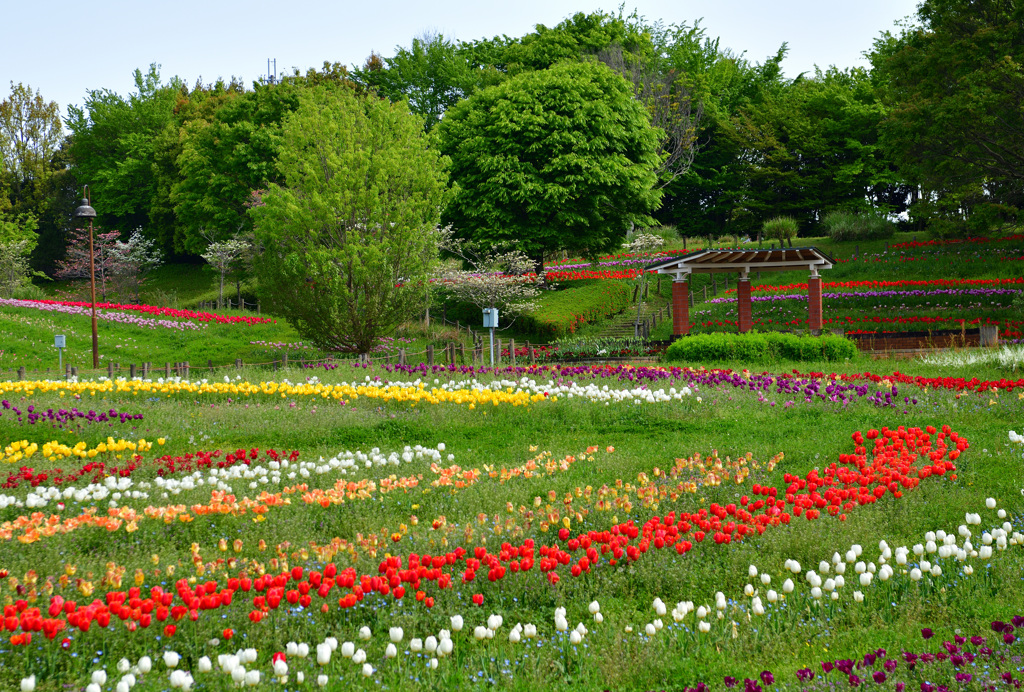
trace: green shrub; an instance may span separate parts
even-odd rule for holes
[[[797,223],[792,217],[784,216],[780,216],[765,221],[762,227],[762,231],[765,238],[771,240],[778,240],[781,246],[787,240],[792,247],[792,239],[796,237],[798,228]]]
[[[799,361],[839,361],[854,357],[857,352],[855,343],[837,335],[811,336],[798,336],[791,334],[769,332],[740,334],[717,333],[683,337],[672,343],[665,353],[665,360],[672,362],[701,362],[734,360],[764,362],[775,359],[785,359]]]
[[[888,219],[884,214],[876,213],[862,213],[843,210],[836,210],[825,215],[822,222],[830,238],[834,241],[860,241],[884,239],[891,238],[895,232],[895,224]]]

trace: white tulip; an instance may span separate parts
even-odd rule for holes
[[[453,641],[449,638],[445,638],[440,641],[438,648],[438,654],[444,656],[450,655],[452,653],[454,645]]]
[[[563,632],[568,629],[568,623],[564,616],[558,615],[555,619],[555,625],[557,630]]]
[[[706,618],[708,611],[706,607],[703,605],[697,608],[696,613],[697,618],[702,619]]]
[[[328,683],[329,679],[327,675],[320,674],[317,678],[317,685],[320,687],[325,687]]]
[[[591,615],[597,614],[600,610],[600,606],[597,600],[593,600],[589,605],[588,609]]]
[[[602,613],[599,612],[594,614],[594,619],[595,623],[599,624],[603,623],[604,618]]]
[[[117,670],[121,673],[127,673],[131,668],[131,663],[127,658],[123,658],[118,661],[117,666]]]
[[[525,637],[529,638],[533,638],[537,636],[537,630],[535,624],[525,624],[523,632]]]
[[[288,672],[288,666],[286,661],[279,659],[273,663],[273,671],[275,676],[280,678],[286,676]]]
[[[793,592],[795,587],[793,581],[790,579],[786,579],[784,583],[782,588],[784,593],[789,594]]]
[[[115,688],[115,692],[130,692],[131,686],[124,680],[120,680],[117,684]]]
[[[368,663],[364,663],[362,667],[362,674],[366,677],[371,677],[374,673],[374,669],[372,665]]]
[[[236,684],[240,685],[244,684],[246,677],[246,671],[244,667],[239,665],[232,669],[230,674],[232,679]]]
[[[972,565],[965,565],[963,569],[964,574],[968,576],[972,575],[974,570]]]
[[[286,643],[285,652],[288,656],[297,656],[298,652],[298,646],[296,642],[293,641]]]
[[[437,639],[433,636],[428,636],[424,642],[424,649],[429,653],[433,653],[437,650],[438,643]]]
[[[751,610],[754,615],[760,616],[765,614],[765,610],[763,605],[759,597],[755,597],[752,602]]]
[[[355,646],[353,642],[348,641],[341,644],[341,655],[346,658],[351,658],[355,652]]]
[[[337,650],[339,646],[339,642],[334,636],[325,638],[324,642],[329,645],[332,652]]]
[[[857,574],[863,574],[867,569],[866,563],[862,561],[858,561],[855,565],[854,569]]]
[[[352,659],[353,663],[358,664],[356,665],[366,662],[367,656],[366,652],[360,648],[353,654]]]
[[[246,686],[254,687],[260,685],[261,674],[259,670],[251,670],[246,672],[245,677],[245,682]]]
[[[487,623],[487,627],[492,630],[496,630],[502,626],[503,620],[502,616],[493,614],[488,617]]]
[[[656,598],[653,603],[653,607],[657,615],[662,616],[667,613],[667,609],[664,603],[660,598]]]
[[[20,686],[21,692],[34,692],[36,685],[36,678],[34,674],[26,678],[21,679]]]
[[[366,626],[360,628],[358,635],[361,640],[367,640],[371,639],[372,635],[370,628]]]
[[[93,672],[91,676],[91,682],[96,684],[102,686],[107,683],[107,675],[106,671],[101,669]]]
[[[256,661],[258,656],[258,653],[256,649],[251,647],[244,650],[244,660],[249,663],[252,663]]]
[[[921,580],[922,576],[922,571],[917,568],[913,568],[910,572],[910,577],[913,581],[917,581]]]
[[[102,688],[98,685],[94,683],[91,683],[85,687],[85,692],[101,692]]]
[[[837,575],[834,580],[834,584],[837,589],[845,586],[845,579],[843,575]]]
[[[843,562],[835,565],[834,571],[839,575],[845,574],[847,563]]]
[[[163,656],[163,660],[166,667],[171,668],[175,668],[178,664],[180,660],[180,656],[176,652],[170,651],[166,651]]]
[[[938,564],[934,564],[931,570],[931,574],[933,577],[937,577],[941,576],[942,572],[941,568]]]
[[[428,661],[428,666],[431,670],[435,670],[439,667],[439,662],[437,658],[431,658],[429,662]]]
[[[452,629],[454,632],[458,632],[462,630],[464,626],[464,621],[462,615],[453,615],[450,619]]]
[[[772,590],[768,590],[766,595],[767,599],[770,603],[774,603],[778,602],[778,595],[776,591]]]
[[[866,587],[870,585],[872,580],[873,575],[869,571],[864,573],[860,574],[859,580],[861,587]]]
[[[474,628],[474,638],[479,641],[486,639],[487,635],[487,628],[481,625]]]
[[[397,655],[397,648],[394,643],[389,643],[386,648],[385,653],[385,658],[395,658]]]
[[[823,596],[821,588],[816,586],[811,588],[811,596],[815,599],[819,599]]]
[[[771,582],[771,576],[766,573],[762,573],[760,576],[761,583],[765,586],[768,586]]]
[[[296,679],[297,683],[301,685],[302,684],[304,683],[305,676],[304,672],[300,671],[296,673]]]
[[[569,639],[571,644],[576,645],[580,644],[582,641],[582,637],[577,631],[573,630],[570,634]]]
[[[1005,519],[1007,515],[1005,509],[999,509],[997,513],[998,518],[1003,519]]]
[[[997,504],[996,499],[991,497],[986,499],[986,507],[989,509],[995,509],[995,508]]]
[[[819,572],[823,573],[827,573],[831,567],[827,561],[821,561],[819,564]]]
[[[206,673],[212,671],[212,662],[210,658],[206,656],[204,656],[199,659],[198,664],[198,672],[202,673]]]
[[[316,655],[317,663],[322,666],[328,665],[330,661],[332,652],[330,645],[325,642],[316,646]]]
[[[855,602],[860,603],[864,602],[864,594],[860,591],[854,591],[854,594],[853,594]]]
[[[401,642],[405,633],[401,627],[391,627],[389,630],[389,637],[391,642],[396,644]]]
[[[745,596],[750,597],[754,596],[754,588],[751,584],[747,584],[744,588],[744,592]]]
[[[509,634],[509,642],[515,644],[520,642],[521,636],[518,630],[513,629]]]
[[[700,632],[705,633],[709,632],[711,628],[711,623],[702,620],[698,625]]]
[[[748,568],[748,575],[750,578],[754,578],[758,575],[758,571],[756,566],[751,564]]]

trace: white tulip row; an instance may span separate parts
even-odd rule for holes
[[[134,482],[130,477],[106,476],[101,483],[91,483],[83,487],[69,486],[39,486],[29,489],[23,500],[14,495],[0,493],[0,508],[13,507],[36,509],[47,507],[51,502],[86,504],[105,502],[111,507],[115,507],[127,500],[148,500],[155,486],[164,499],[201,488],[206,488],[235,493],[231,483],[238,481],[248,481],[247,488],[254,491],[262,485],[278,486],[285,482],[336,473],[343,476],[357,473],[362,470],[387,466],[398,466],[418,460],[427,460],[433,463],[440,462],[447,445],[441,443],[435,448],[420,445],[406,446],[402,452],[393,452],[386,455],[375,447],[368,453],[360,451],[343,451],[328,460],[290,462],[286,458],[279,461],[269,461],[266,465],[237,463],[227,468],[211,468],[204,471],[198,470],[178,478],[157,477],[153,482],[145,481]],[[447,462],[455,461],[454,454],[447,454]]]

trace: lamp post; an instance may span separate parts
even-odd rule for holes
[[[77,219],[89,219],[90,263],[91,311],[93,369],[99,369],[98,338],[96,308],[95,273],[93,237],[93,220],[96,216],[96,212],[90,205],[90,201],[88,197],[88,185],[85,189],[85,196],[74,212],[73,217]]]

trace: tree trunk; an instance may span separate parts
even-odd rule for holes
[[[218,309],[222,309],[224,300],[224,286],[225,270],[222,269],[220,273],[219,297],[218,300]]]

